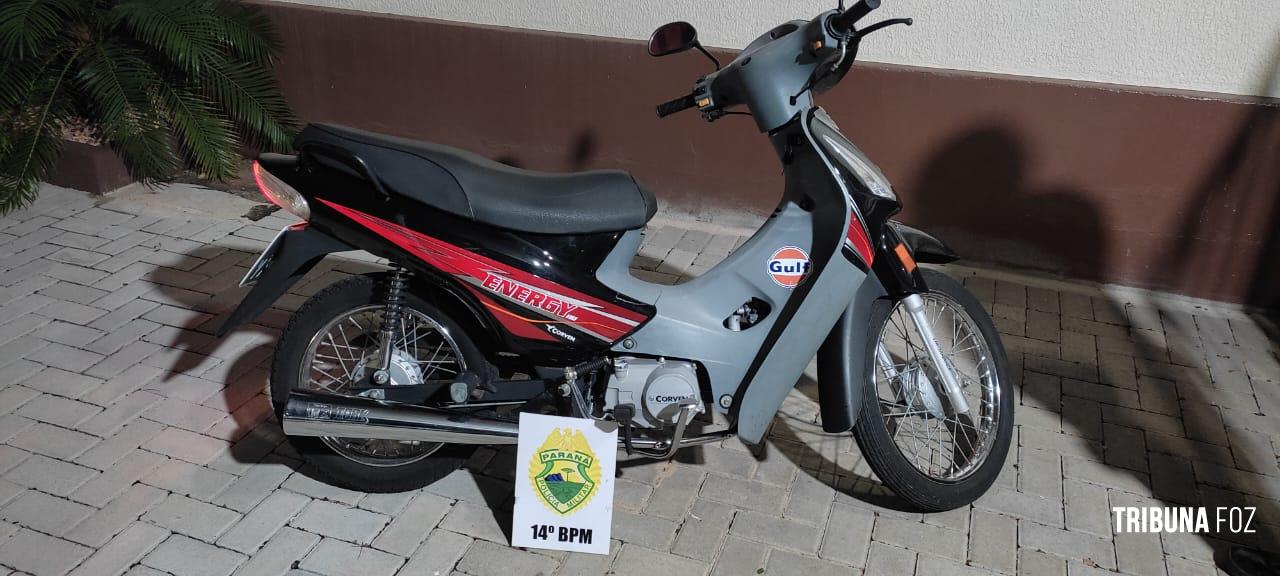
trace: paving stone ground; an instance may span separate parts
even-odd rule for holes
[[[1017,379],[1016,441],[996,486],[972,507],[932,516],[899,511],[869,470],[850,436],[821,434],[812,378],[802,379],[775,422],[760,460],[735,441],[688,451],[673,462],[629,462],[619,467],[613,553],[606,557],[508,548],[514,450],[478,449],[466,468],[423,490],[408,494],[368,495],[330,487],[312,479],[271,418],[264,387],[274,341],[292,309],[335,279],[377,267],[371,259],[328,259],[253,325],[219,341],[211,334],[245,293],[235,285],[276,230],[290,222],[277,214],[255,223],[235,216],[235,200],[216,192],[199,192],[204,207],[183,210],[145,196],[96,200],[76,192],[49,187],[35,207],[0,218],[0,568],[43,576],[133,574],[209,575],[664,574],[1086,574],[1181,575],[1214,574],[1213,553],[1229,541],[1273,549],[1280,543],[1280,363],[1259,319],[1237,307],[1128,289],[1102,288],[998,270],[951,267],[996,317]],[[655,226],[635,263],[637,276],[670,283],[706,271],[743,240],[736,232],[667,221]],[[1113,534],[1111,506],[1256,506],[1253,534]]]

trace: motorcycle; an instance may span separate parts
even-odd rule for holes
[[[656,107],[660,117],[695,108],[707,121],[747,113],[773,145],[786,176],[778,207],[751,238],[704,275],[671,287],[642,281],[628,272],[656,206],[655,197],[625,172],[540,173],[510,167],[462,150],[330,124],[310,124],[296,137],[296,155],[262,154],[252,167],[259,188],[269,200],[302,220],[278,234],[244,278],[253,288],[220,329],[221,335],[257,317],[325,255],[360,249],[389,260],[389,271],[340,280],[314,295],[294,314],[280,338],[271,369],[270,397],[285,434],[312,465],[336,484],[372,493],[421,488],[460,467],[474,446],[516,444],[520,414],[534,412],[605,421],[619,431],[619,449],[633,456],[665,459],[685,447],[721,441],[735,434],[748,444],[760,445],[781,404],[816,354],[821,421],[825,433],[852,433],[875,475],[906,502],[923,511],[941,511],[968,504],[988,490],[1002,467],[1012,435],[1013,403],[1006,356],[994,325],[978,300],[947,274],[920,265],[952,262],[959,257],[936,238],[890,219],[902,206],[886,178],[813,99],[840,82],[855,61],[861,39],[906,18],[855,27],[880,1],[864,0],[768,30],[724,67],[702,47],[691,24],[677,21],[655,30],[647,49],[655,57],[699,49],[717,68],[696,81],[690,94]]]

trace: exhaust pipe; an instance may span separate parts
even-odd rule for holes
[[[369,398],[328,395],[308,392],[291,392],[284,411],[282,427],[285,434],[292,436],[359,438],[486,445],[517,444],[518,424],[509,422],[467,416],[420,406],[385,402]]]

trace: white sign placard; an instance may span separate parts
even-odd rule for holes
[[[604,554],[609,554],[617,449],[617,430],[605,432],[593,420],[525,413],[520,415],[512,541],[512,546]]]

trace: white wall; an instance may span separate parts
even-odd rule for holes
[[[867,22],[890,16],[913,16],[915,27],[892,29],[865,42],[862,53],[865,60],[941,68],[1248,95],[1280,95],[1280,0],[887,0]],[[670,20],[686,20],[698,27],[705,45],[736,48],[744,46],[756,35],[785,20],[807,18],[835,5],[835,0],[283,0],[291,2],[495,25],[638,39],[646,39],[654,27]]]

